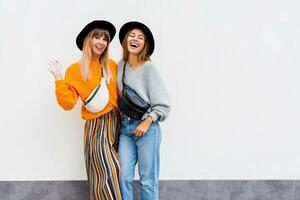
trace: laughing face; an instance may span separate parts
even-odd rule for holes
[[[94,35],[92,39],[91,46],[93,56],[98,57],[103,53],[108,44],[108,40],[107,39],[104,35],[100,36],[98,35]]]
[[[143,32],[139,29],[134,29],[132,30],[131,30],[129,35],[127,39],[127,46],[129,53],[135,54],[139,54],[143,49],[145,45],[145,36]]]

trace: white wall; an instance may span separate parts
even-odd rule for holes
[[[300,178],[300,122],[300,94],[299,90],[300,80],[300,25],[299,0],[254,0],[250,1],[232,0],[227,1],[217,0],[152,0],[102,1],[58,0],[46,1],[30,0],[26,1],[0,0],[0,61],[1,71],[0,86],[1,96],[0,109],[1,113],[0,134],[0,180],[80,180],[86,178],[83,156],[83,128],[84,122],[80,117],[80,102],[72,112],[65,112],[57,105],[54,92],[54,81],[47,69],[50,59],[57,58],[63,63],[64,69],[79,58],[80,53],[75,44],[75,38],[84,25],[95,19],[107,19],[114,23],[118,30],[122,24],[130,20],[139,20],[146,23],[153,30],[157,44],[153,58],[170,92],[172,100],[172,112],[167,121],[163,123],[163,139],[161,147],[161,179],[257,179]],[[116,36],[111,48],[111,57],[116,60],[120,59],[121,49]]]

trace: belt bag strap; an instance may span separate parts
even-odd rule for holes
[[[122,78],[122,93],[120,98],[119,99],[119,109],[126,115],[135,119],[140,119],[146,112],[149,109],[150,105],[145,102],[136,92],[127,85],[126,85],[124,80],[125,78],[126,64],[128,63],[124,62]]]
[[[106,82],[103,76],[103,71],[101,68],[101,80],[99,84],[91,93],[83,103],[83,104],[88,111],[92,113],[97,113],[101,111],[105,108],[109,101],[109,92],[107,87]]]

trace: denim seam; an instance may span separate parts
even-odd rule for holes
[[[155,185],[154,189],[155,195],[156,197],[157,195],[157,191],[158,193],[157,188],[156,178],[157,176],[157,152],[158,154],[157,149],[158,151],[157,146],[157,142],[158,144],[157,137],[157,128],[156,124],[152,124],[154,125],[153,129],[154,135],[154,147],[153,145],[154,151],[153,150],[154,154],[154,166],[153,181]]]

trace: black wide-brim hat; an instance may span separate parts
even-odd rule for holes
[[[133,29],[137,28],[143,31],[143,32],[147,38],[149,43],[149,55],[150,55],[154,52],[155,44],[153,35],[150,29],[144,24],[140,22],[135,21],[131,21],[124,24],[121,28],[119,32],[119,39],[121,44],[122,44],[124,39],[127,32]]]
[[[113,24],[107,21],[103,20],[95,20],[85,26],[78,35],[76,39],[76,43],[78,48],[82,51],[84,40],[87,34],[92,30],[96,28],[103,29],[108,31],[110,35],[110,42],[112,41],[115,35],[116,31],[116,30]]]

